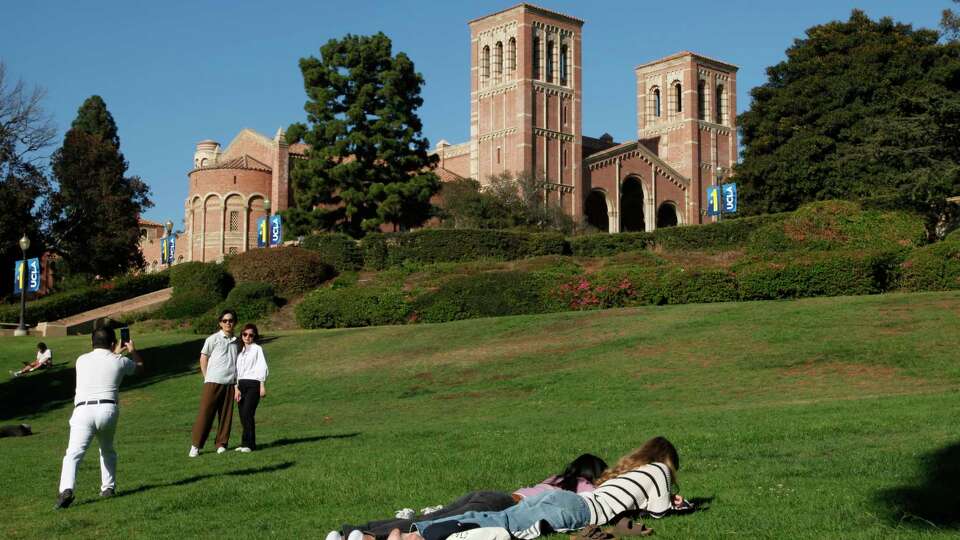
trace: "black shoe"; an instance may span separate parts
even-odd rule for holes
[[[106,488],[100,492],[100,497],[103,498],[109,498],[114,496],[115,494],[115,489],[113,488]]]
[[[70,506],[74,500],[74,494],[72,489],[67,489],[59,494],[57,502],[54,508],[57,509],[64,509]]]

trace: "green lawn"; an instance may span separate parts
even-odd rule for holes
[[[117,443],[119,455],[118,497],[101,502],[96,448],[88,452],[78,479],[76,503],[66,511],[53,511],[62,455],[67,443],[73,384],[69,362],[89,347],[87,338],[48,339],[59,367],[0,384],[0,423],[31,423],[36,436],[0,439],[2,536],[13,538],[202,538],[319,537],[340,524],[390,516],[395,509],[441,504],[475,488],[509,490],[541,480],[581,452],[594,452],[611,462],[652,435],[664,434],[681,450],[681,494],[707,500],[706,511],[650,522],[661,538],[861,538],[956,535],[960,529],[960,361],[960,293],[930,293],[770,302],[687,305],[474,320],[448,324],[279,333],[265,344],[271,371],[267,397],[258,411],[260,451],[250,454],[206,452],[197,459],[186,458],[201,382],[196,363],[201,337],[182,333],[134,335],[149,367],[145,375],[125,381]],[[0,368],[4,372],[33,357],[35,339],[0,340]],[[240,442],[237,420],[231,443]]]

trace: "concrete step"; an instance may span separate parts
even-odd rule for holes
[[[46,323],[39,323],[37,330],[41,331],[42,335],[71,335],[89,332],[95,320],[107,317],[114,318],[124,315],[156,307],[169,299],[172,294],[172,288],[166,288],[133,298],[105,306],[100,307],[78,314],[55,321]]]

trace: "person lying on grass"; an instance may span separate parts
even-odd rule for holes
[[[45,343],[41,342],[37,344],[37,351],[35,360],[32,362],[24,362],[25,366],[20,371],[11,372],[12,377],[18,377],[22,375],[36,370],[42,368],[46,368],[52,366],[52,351],[47,347]]]
[[[604,525],[619,515],[640,510],[656,518],[662,517],[669,511],[684,504],[683,497],[671,494],[676,482],[680,461],[676,448],[665,437],[655,437],[621,459],[601,476],[599,485],[594,491],[580,494],[562,490],[547,491],[522,500],[517,505],[498,512],[472,512],[437,520],[422,520],[414,524],[415,532],[403,533],[399,530],[392,531],[387,540],[442,540],[453,534],[476,528],[501,529],[511,537],[524,540],[535,538],[549,532],[569,532],[593,525]]]
[[[461,515],[467,512],[496,512],[507,508],[526,498],[545,492],[555,490],[564,490],[577,493],[586,493],[594,490],[596,482],[607,468],[606,461],[591,454],[583,454],[567,465],[559,474],[551,476],[534,486],[519,489],[511,493],[484,491],[472,492],[426,515],[433,520]],[[343,525],[340,531],[330,531],[325,540],[341,540],[344,535],[350,540],[358,540],[362,537],[385,540],[392,530],[412,531],[414,519],[397,518],[373,521],[360,525]]]

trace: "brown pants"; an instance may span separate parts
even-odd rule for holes
[[[234,396],[234,385],[230,384],[204,383],[201,396],[199,412],[192,430],[192,445],[198,448],[203,448],[212,426],[214,415],[218,417],[218,429],[215,441],[217,447],[226,447],[229,439],[232,421]]]

